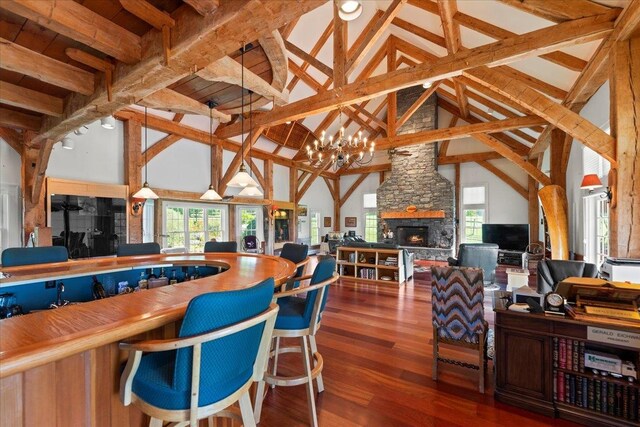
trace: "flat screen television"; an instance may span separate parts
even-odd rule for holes
[[[482,224],[482,233],[483,243],[494,243],[498,245],[501,250],[511,250],[524,252],[529,242],[529,224]]]

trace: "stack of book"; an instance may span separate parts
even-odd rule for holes
[[[384,265],[387,266],[396,266],[398,265],[398,261],[397,257],[387,257],[385,260]]]
[[[359,272],[359,276],[360,278],[369,279],[376,279],[376,275],[375,270],[374,268],[360,268]]]
[[[562,403],[631,421],[640,421],[639,417],[640,409],[640,386],[622,379],[616,379],[612,377],[593,374],[585,370],[584,360],[585,346],[584,341],[553,337],[553,365],[554,369],[553,388],[553,397],[556,402]]]

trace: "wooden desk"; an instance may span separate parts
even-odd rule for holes
[[[262,255],[209,253],[211,254],[160,255],[75,261],[63,263],[6,268],[2,270],[12,274],[11,278],[3,280],[0,285],[15,285],[48,279],[88,275],[135,267],[169,265],[177,266],[186,265],[214,266],[228,268],[222,273],[188,282],[31,314],[0,321],[0,426],[143,426],[142,415],[133,407],[124,407],[119,401],[118,394],[120,367],[127,355],[118,349],[118,342],[127,339],[157,339],[174,337],[189,301],[202,293],[241,289],[252,286],[269,277],[274,277],[277,284],[281,284],[295,272],[295,264],[281,258]]]
[[[621,352],[632,357],[637,367],[640,360],[640,349],[618,345],[597,343],[588,339],[588,327],[611,329],[640,334],[640,325],[613,326],[609,323],[595,321],[583,322],[552,315],[521,313],[506,310],[502,300],[495,300],[495,358],[496,380],[495,397],[499,401],[551,416],[559,417],[592,426],[638,426],[637,421],[630,421],[617,416],[606,415],[597,411],[562,402],[554,394],[554,384],[558,371],[589,380],[612,381],[617,385],[640,389],[637,381],[631,384],[623,380],[613,380],[609,377],[597,376],[589,372],[569,371],[554,366],[554,341],[562,339],[584,344],[586,348],[594,348],[601,351]],[[496,292],[496,298],[500,297],[501,292]]]

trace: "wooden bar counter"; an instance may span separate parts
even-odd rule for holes
[[[6,268],[1,270],[12,275],[0,282],[1,287],[32,284],[39,282],[144,268],[195,266],[221,267],[227,271],[187,282],[39,312],[0,321],[0,426],[145,426],[145,417],[133,406],[125,407],[119,402],[118,391],[121,365],[128,355],[118,350],[118,342],[129,339],[161,339],[175,336],[189,301],[196,296],[205,293],[247,288],[273,276],[278,285],[294,274],[295,264],[278,257],[245,254],[209,253],[205,254],[158,255],[74,261],[62,263]]]

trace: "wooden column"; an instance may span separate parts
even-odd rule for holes
[[[540,241],[539,232],[539,223],[540,225],[539,212],[538,185],[536,180],[529,176],[528,179],[528,215],[530,230],[530,242],[535,243]]]
[[[456,255],[458,252],[457,247],[459,247],[461,240],[460,230],[461,212],[461,164],[456,162],[455,167],[455,186],[454,184],[455,192],[455,215],[454,219],[455,229],[455,240],[457,245],[456,250]]]
[[[293,242],[297,242],[297,206],[299,201],[297,199],[298,177],[298,169],[295,167],[289,167],[289,201],[294,204],[293,215],[291,222],[290,238]]]
[[[334,201],[334,224],[333,231],[340,231],[341,218],[340,199],[340,179],[338,178],[334,180],[334,190],[337,197]]]
[[[387,136],[391,137],[396,135],[397,107],[397,92],[390,92],[387,96]],[[396,47],[394,39],[389,39],[387,43],[387,73],[396,70]]]
[[[561,186],[562,188],[566,190],[566,168],[564,161],[565,145],[569,143],[569,140],[566,133],[560,129],[554,128],[551,134],[550,159],[550,177],[553,184]]]
[[[142,186],[141,172],[142,168],[141,141],[141,126],[140,122],[133,120],[127,120],[124,124],[124,172],[125,184],[129,186],[130,196],[136,193]],[[129,234],[128,237],[128,243],[142,243],[142,214],[133,217],[131,210],[127,213]]]
[[[347,34],[348,24],[339,17],[338,12],[339,7],[338,2],[334,2],[334,16],[333,21],[334,25],[333,40],[333,76],[334,88],[338,88],[344,86],[347,82],[346,55],[348,47]]]
[[[213,187],[216,192],[218,192],[220,183],[222,177],[223,157],[223,150],[221,145],[212,145],[211,148],[211,176],[210,183]]]
[[[272,159],[268,159],[264,161],[264,178],[267,188],[264,189],[265,198],[271,200],[273,199],[274,187],[273,176],[274,164]]]
[[[638,121],[640,117],[640,51],[640,35],[632,39],[617,42],[612,49],[611,54],[612,64],[610,80],[611,84],[611,133],[616,139],[617,174],[614,168],[610,174],[609,187],[613,189],[613,198],[610,211],[610,250],[612,256],[640,258],[640,127]]]
[[[32,199],[32,190],[36,172],[36,165],[39,153],[39,148],[29,147],[24,143],[21,158],[21,186],[23,194],[24,213],[23,222],[23,231],[22,244],[25,244],[31,232],[37,227],[44,227],[46,224],[46,215],[44,201],[45,195],[45,191],[41,191],[35,200]]]

